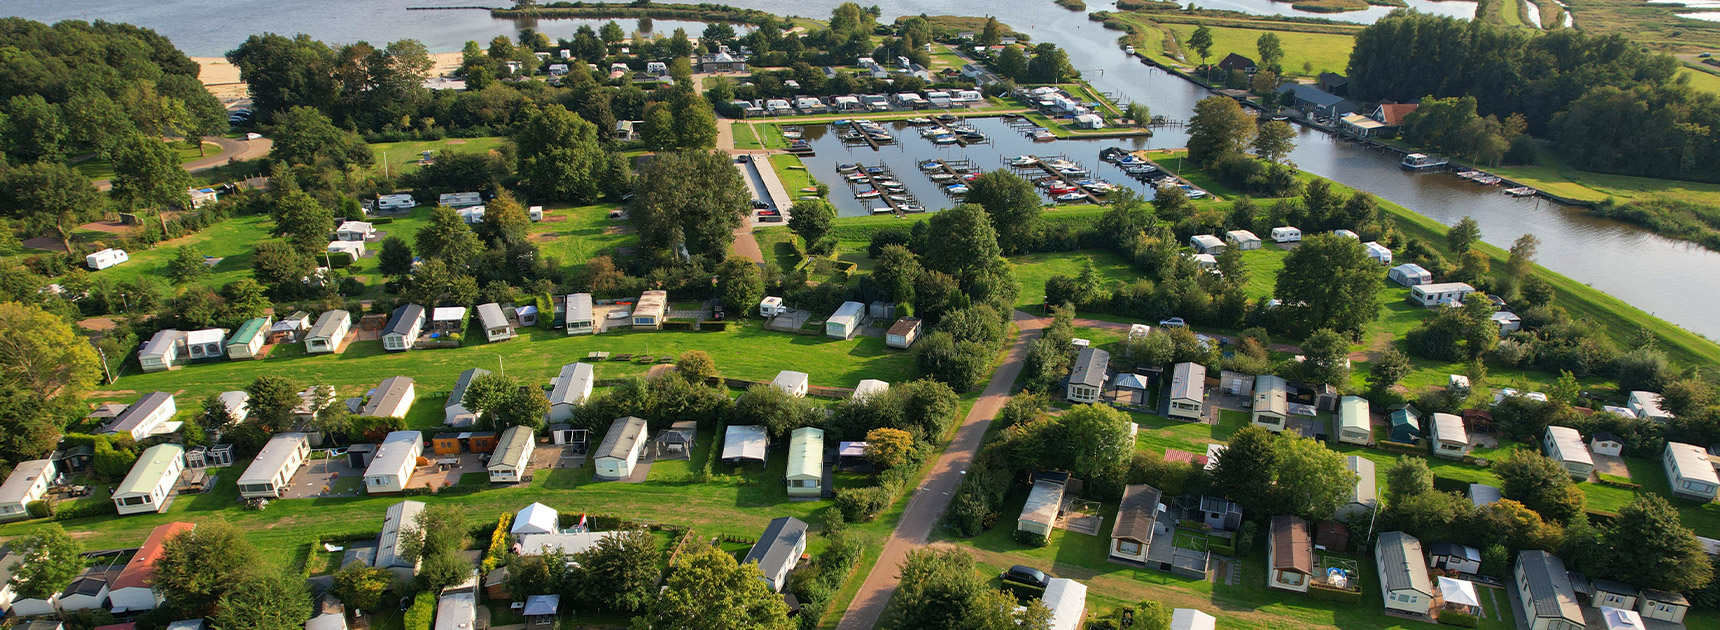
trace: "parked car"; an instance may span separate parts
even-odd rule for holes
[[[1159,326],[1163,328],[1184,328],[1187,326],[1185,320],[1179,317],[1171,317],[1160,321]]]
[[[1021,565],[1014,565],[999,576],[1004,582],[1014,582],[1042,588],[1048,586],[1049,578],[1045,573],[1037,569]]]

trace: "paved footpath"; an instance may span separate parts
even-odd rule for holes
[[[949,503],[991,422],[1007,401],[1024,362],[1028,344],[1039,335],[1041,328],[1049,321],[1018,310],[1013,312],[1013,319],[1020,332],[1003,363],[993,375],[982,395],[965,418],[955,437],[936,462],[920,487],[913,493],[897,527],[886,542],[880,558],[850,604],[838,626],[838,630],[869,630],[876,625],[899,583],[899,569],[909,551],[925,545]]]

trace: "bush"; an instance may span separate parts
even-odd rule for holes
[[[1438,617],[1437,621],[1441,624],[1472,628],[1478,627],[1479,621],[1476,616],[1461,612],[1452,610],[1443,610],[1438,613]]]
[[[888,489],[880,486],[857,488],[844,488],[836,490],[835,505],[848,522],[867,522],[872,520],[889,505],[891,494]]]
[[[494,529],[491,533],[491,539],[482,561],[482,573],[487,574],[504,564],[510,550],[509,544],[509,533],[514,517],[513,513],[504,512],[500,516]]]
[[[424,591],[417,594],[412,605],[403,616],[403,629],[408,630],[430,630],[437,602],[437,594],[428,591]]]
[[[1047,537],[1038,533],[1021,530],[1016,530],[1013,534],[1013,539],[1017,542],[1024,545],[1037,548],[1047,546],[1049,541]]]
[[[40,518],[54,515],[54,505],[51,501],[45,500],[36,500],[28,503],[26,507],[28,513],[31,518]]]
[[[56,507],[52,516],[53,520],[60,521],[117,514],[116,507],[111,500],[92,500],[87,501],[69,502]]]

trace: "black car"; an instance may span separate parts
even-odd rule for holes
[[[754,209],[768,209],[772,207],[771,205],[761,200],[757,199],[753,199],[751,203]]]
[[[1038,569],[1021,565],[1014,565],[999,576],[1004,582],[1013,582],[1043,588],[1048,585],[1049,579],[1047,575]]]

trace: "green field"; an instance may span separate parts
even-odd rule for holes
[[[1678,75],[1688,77],[1690,86],[1698,90],[1714,93],[1720,93],[1720,68],[1710,71],[1688,68],[1682,68],[1678,71]]]
[[[589,259],[601,255],[614,255],[617,248],[637,245],[639,239],[631,224],[623,220],[609,218],[609,213],[621,206],[617,204],[603,204],[572,207],[548,203],[545,207],[545,220],[531,225],[529,232],[532,241],[538,245],[543,256],[553,260],[557,268],[575,272],[582,268]]]
[[[472,138],[449,138],[438,140],[375,143],[370,145],[377,158],[374,168],[387,170],[389,174],[396,175],[414,172],[421,166],[420,162],[423,151],[445,151],[472,152],[489,151],[510,140],[502,137],[489,136]]]
[[[1713,203],[1720,199],[1720,184],[1705,183],[1610,174],[1579,170],[1564,163],[1550,143],[1541,143],[1538,147],[1539,166],[1503,166],[1487,169],[1492,173],[1559,196],[1585,201],[1600,201],[1609,197],[1632,198],[1654,195],[1663,195],[1692,202]],[[1715,84],[1720,87],[1720,77],[1714,77]]]
[[[72,165],[89,180],[105,180],[110,179],[115,175],[110,161],[91,156],[86,159],[72,161]],[[221,145],[211,142],[203,142],[201,151],[197,148],[191,148],[180,142],[171,142],[168,144],[177,151],[180,163],[185,163],[201,159],[218,156],[222,153]]]
[[[734,122],[731,126],[734,142],[734,148],[739,149],[758,149],[763,148],[760,142],[752,124],[745,122]]]

